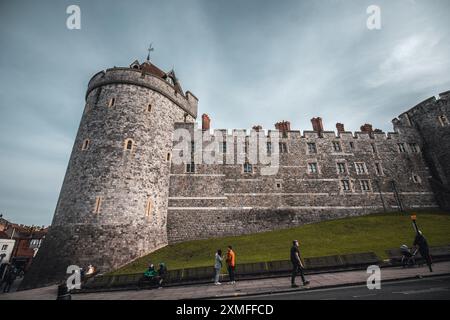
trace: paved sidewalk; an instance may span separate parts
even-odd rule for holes
[[[357,271],[350,271],[318,274],[307,276],[310,281],[310,285],[296,289],[290,288],[290,277],[283,277],[240,281],[233,285],[225,283],[219,286],[212,284],[190,285],[149,290],[132,290],[78,294],[72,294],[72,300],[166,300],[189,299],[212,298],[230,297],[243,295],[294,291],[299,290],[308,290],[327,287],[340,286],[365,283],[369,275],[363,270]],[[421,276],[425,277],[444,274],[450,274],[450,262],[440,262],[433,265],[434,272],[431,274],[426,266],[417,267],[404,269],[400,267],[385,268],[381,269],[381,273],[382,281],[391,280],[403,279]],[[48,299],[52,300],[56,299],[56,294],[57,290],[56,286],[42,288],[6,294],[0,294],[0,300],[21,299],[19,300],[38,299]],[[297,277],[297,283],[301,283],[300,277]]]

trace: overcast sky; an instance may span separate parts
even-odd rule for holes
[[[148,43],[153,42],[152,61],[164,70],[175,69],[184,89],[192,91],[199,99],[199,114],[209,113],[213,128],[249,128],[256,123],[270,129],[277,120],[290,120],[292,129],[303,130],[311,128],[310,119],[314,116],[322,116],[326,130],[335,130],[335,122],[343,122],[348,130],[359,130],[360,125],[367,122],[386,131],[391,131],[391,119],[428,97],[450,89],[449,65],[450,33],[448,19],[450,0],[407,1],[339,1],[335,0],[311,1],[214,0],[114,1],[0,1],[0,211],[6,218],[19,223],[48,225],[51,221],[84,105],[84,96],[89,78],[100,70],[114,66],[127,66],[136,59],[145,60]],[[67,30],[66,25],[66,7],[75,3],[81,7],[81,30]],[[371,3],[381,7],[381,30],[368,30],[366,9]]]

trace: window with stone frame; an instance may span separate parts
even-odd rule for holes
[[[271,154],[272,152],[272,144],[271,142],[267,142],[266,145],[267,154]]]
[[[133,149],[134,145],[134,141],[131,139],[125,139],[124,144],[124,149],[128,151],[134,150]]]
[[[369,180],[360,180],[360,184],[362,192],[363,191],[369,191],[371,190]]]
[[[350,181],[346,179],[344,180],[339,181],[341,182],[341,187],[343,191],[351,191],[351,188]]]
[[[412,153],[419,153],[419,149],[420,150],[418,145],[416,144],[418,143],[409,143],[409,147],[410,147]]]
[[[444,115],[440,115],[439,117],[438,115],[438,120],[441,126],[448,126],[450,124],[448,118]]]
[[[193,157],[195,152],[195,142],[192,141],[191,144],[191,157]]]
[[[246,173],[253,173],[253,168],[252,164],[248,163],[249,162],[245,162],[243,165],[243,172]]]
[[[413,182],[417,184],[420,184],[421,183],[421,179],[418,175],[414,174],[413,173],[412,178]]]
[[[285,142],[280,142],[279,145],[279,152],[282,153],[286,153],[288,152],[287,145]]]
[[[100,213],[101,209],[102,200],[103,200],[101,196],[97,196],[95,200],[95,203],[93,213],[97,214]]]
[[[151,198],[149,197],[147,200],[145,211],[145,216],[148,218],[152,217],[151,216],[152,211],[153,207],[153,203]]]
[[[406,151],[405,144],[403,143],[398,143],[398,151],[401,153],[405,153]]]
[[[377,162],[375,164],[375,168],[376,174],[380,176],[383,175],[383,169],[381,163]]]
[[[219,142],[219,152],[225,154],[227,151],[227,143],[223,141],[224,142]]]
[[[367,172],[366,166],[364,162],[356,162],[355,165],[356,173],[359,174],[366,174]]]
[[[195,173],[195,163],[193,162],[189,163],[187,163],[186,166],[186,172],[189,173]]]
[[[309,163],[308,164],[308,173],[313,174],[318,173],[318,164],[315,162],[311,162]]]
[[[316,144],[314,143],[307,143],[308,151],[309,154],[313,154],[317,153],[317,151]]]
[[[346,164],[343,162],[337,162],[337,170],[338,174],[345,174],[347,173]]]
[[[355,149],[355,143],[353,142],[349,142],[350,149],[353,150]]]
[[[83,142],[81,149],[83,151],[87,150],[88,149],[90,145],[90,141],[89,139],[85,139]]]
[[[108,103],[108,107],[111,107],[115,105],[116,99],[114,98],[110,98],[109,102]]]
[[[341,152],[342,150],[341,145],[339,141],[335,141],[331,143],[333,144],[333,150],[336,152]]]

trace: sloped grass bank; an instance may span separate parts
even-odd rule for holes
[[[303,257],[312,257],[373,251],[381,258],[386,258],[385,250],[399,247],[402,243],[411,246],[415,235],[410,218],[411,212],[406,213],[387,213],[340,219],[311,224],[293,228],[241,236],[217,238],[213,239],[190,241],[167,246],[141,258],[109,274],[127,274],[144,272],[150,262],[156,265],[160,262],[165,262],[169,269],[175,269],[213,265],[215,251],[220,248],[225,252],[228,245],[232,245],[236,254],[237,263],[257,262],[289,259],[289,250],[293,239],[298,239]],[[431,246],[445,245],[450,244],[450,213],[438,212],[417,212],[417,222]]]

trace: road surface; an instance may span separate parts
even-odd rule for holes
[[[304,290],[292,292],[240,297],[236,299],[269,300],[354,300],[360,299],[369,300],[426,300],[430,299],[445,300],[450,300],[450,275],[427,278],[406,280],[381,283],[381,289],[377,290],[370,290],[364,285],[345,287],[339,287],[326,289]]]

